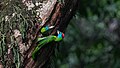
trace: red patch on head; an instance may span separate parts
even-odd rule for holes
[[[63,39],[65,35],[63,34],[65,33],[62,33],[62,37]]]

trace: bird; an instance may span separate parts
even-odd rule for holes
[[[44,33],[49,30],[55,27],[53,26],[46,26],[41,29],[41,33]]]
[[[57,31],[57,36],[55,35],[50,35],[45,37],[39,38],[37,40],[38,45],[36,46],[32,53],[32,58],[35,60],[38,53],[40,49],[44,46],[48,45],[48,43],[57,42],[61,42],[59,41],[63,40],[64,36],[64,33],[63,33],[58,30]],[[45,29],[48,29],[48,26],[44,28]],[[45,31],[46,31],[47,30],[45,30]],[[44,32],[44,31],[43,30],[43,32]]]

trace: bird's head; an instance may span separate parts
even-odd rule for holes
[[[57,33],[59,38],[64,38],[64,36],[65,36],[63,32],[60,32],[58,29]]]
[[[64,33],[63,33],[58,30],[57,31],[57,36],[55,40],[57,42],[61,41],[61,39],[62,41],[64,37]]]
[[[46,26],[42,28],[41,31],[43,33],[55,27],[53,26]]]

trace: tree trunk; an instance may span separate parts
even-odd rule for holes
[[[40,28],[47,25],[52,25],[56,27],[49,33],[49,35],[54,34],[56,34],[57,29],[58,30],[62,32],[65,32],[65,28],[66,29],[69,22],[75,13],[76,10],[79,3],[79,0],[64,0],[64,2],[59,2],[56,0],[43,0],[45,1],[39,0],[35,1],[29,0],[24,0],[21,2],[11,2],[13,1],[9,2],[14,4],[18,3],[22,4],[24,5],[18,5],[20,4],[15,5],[11,5],[13,6],[13,11],[1,11],[1,14],[5,12],[7,14],[2,14],[4,15],[0,17],[3,17],[4,19],[1,18],[1,29],[0,36],[1,34],[1,39],[0,44],[1,42],[0,49],[1,47],[0,60],[1,60],[0,65],[6,68],[14,67],[17,68],[21,67],[28,68],[46,68],[47,62],[51,61],[50,60],[50,57],[54,54],[56,46],[59,44],[57,43],[50,43],[49,46],[48,46],[41,48],[41,49],[38,56],[37,55],[37,60],[35,61],[31,58],[31,54],[37,44],[36,43],[36,39],[41,36],[40,31],[39,33]],[[3,8],[10,9],[5,7],[8,5],[3,5],[5,2],[1,2],[0,10],[6,10]],[[28,9],[24,12],[20,12],[18,11],[25,10],[26,7]],[[12,15],[13,16],[16,15],[15,18],[12,19]],[[25,8],[21,8],[20,6],[25,6]],[[39,6],[42,5],[42,8],[37,8],[39,7],[37,6],[41,7]],[[35,2],[41,2],[41,4],[40,4]],[[31,11],[33,10],[39,10],[37,11]],[[19,27],[20,23],[22,25]],[[26,17],[23,16],[26,14]],[[42,23],[39,22],[42,20]],[[32,13],[30,14],[27,13]],[[33,12],[33,16],[32,14]],[[7,24],[8,22],[8,26]],[[37,5],[34,5],[35,4]],[[19,7],[16,7],[17,6]],[[23,25],[25,26],[22,26]]]

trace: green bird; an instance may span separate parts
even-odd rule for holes
[[[62,40],[64,37],[64,33],[63,33],[59,31],[57,31],[58,35],[57,36],[53,35],[47,36],[48,37],[38,38],[37,43],[38,41],[38,45],[37,46],[32,53],[32,57],[35,61],[35,58],[39,50],[44,46],[49,43],[54,42],[52,41],[57,42],[58,42]]]
[[[53,26],[46,26],[41,29],[41,33],[43,33],[55,27]]]

